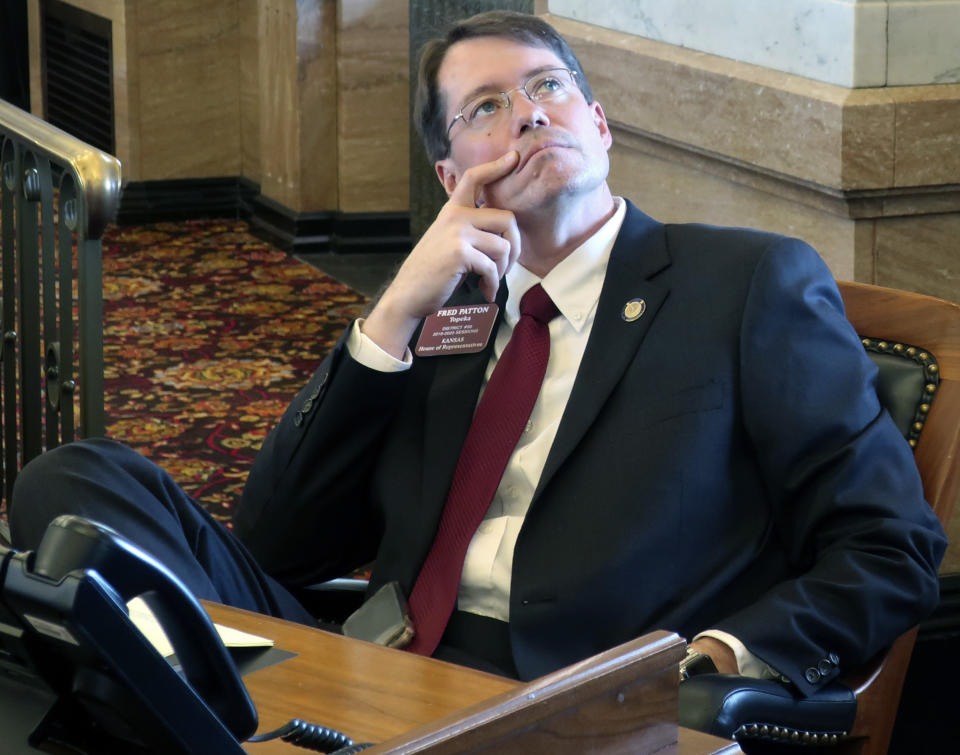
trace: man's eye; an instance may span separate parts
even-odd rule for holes
[[[483,118],[495,114],[501,108],[501,104],[498,99],[490,97],[479,100],[472,104],[469,110],[469,119],[473,120],[477,118]]]
[[[548,96],[564,90],[564,86],[560,80],[551,76],[540,79],[535,82],[533,88],[533,96]]]

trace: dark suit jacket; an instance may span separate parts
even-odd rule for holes
[[[692,225],[661,225],[630,206],[613,250],[592,333],[565,413],[516,546],[510,598],[510,632],[516,667],[527,680],[659,627],[689,637],[708,627],[729,631],[808,694],[837,675],[839,669],[862,662],[933,608],[937,599],[936,569],[946,544],[942,530],[925,501],[909,447],[878,403],[873,386],[876,371],[845,318],[833,277],[813,249],[799,241],[768,233]],[[409,592],[434,535],[463,438],[469,425],[489,353],[416,359],[409,373],[379,374],[352,361],[341,340],[266,441],[250,477],[237,517],[238,531],[267,569],[288,582],[317,581],[376,559],[371,589],[394,578]],[[626,301],[644,299],[644,316],[630,323],[621,316]],[[451,302],[479,300],[467,286]]]

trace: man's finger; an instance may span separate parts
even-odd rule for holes
[[[511,260],[511,242],[501,235],[477,230],[468,236],[470,246],[475,250],[480,252],[494,263],[498,271],[497,280],[504,275]]]
[[[451,195],[449,201],[460,206],[475,207],[481,190],[484,186],[505,176],[514,168],[519,158],[519,153],[513,149],[496,160],[474,166],[465,171]]]
[[[499,284],[499,269],[494,259],[485,251],[475,247],[470,253],[468,265],[471,271],[479,275],[478,287],[487,301],[494,301]]]
[[[506,273],[519,256],[521,251],[521,239],[515,216],[510,211],[487,208],[475,210],[463,210],[458,208],[458,212],[467,214],[474,229],[485,237],[495,238],[504,243],[496,246],[496,253],[491,255],[495,260],[501,277]],[[474,244],[475,248],[486,252],[486,247]]]
[[[502,264],[501,277],[521,254],[521,239],[515,216],[511,212],[503,210],[483,209],[481,218],[473,224],[479,230],[497,235],[509,242],[509,251],[507,259],[497,265]]]
[[[519,230],[515,218],[511,217],[507,228],[501,235],[510,243],[510,250],[508,259],[503,273],[504,275],[519,257],[521,252],[521,240]]]

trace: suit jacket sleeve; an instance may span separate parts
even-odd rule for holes
[[[257,456],[245,486],[235,521],[237,533],[267,572],[287,584],[309,584],[341,575],[373,558],[382,533],[382,520],[367,491],[384,433],[392,420],[406,381],[407,372],[385,373],[362,366],[349,355],[345,333],[286,411],[278,425],[270,432]]]
[[[876,371],[847,320],[832,275],[813,250],[797,241],[785,240],[761,259],[748,292],[741,328],[741,382],[743,418],[772,507],[772,527],[801,576],[782,582],[716,627],[741,639],[752,652],[787,676],[808,695],[838,674],[840,669],[865,660],[935,607],[938,596],[937,568],[947,542],[939,524],[926,502],[909,446],[879,403],[874,388]]]

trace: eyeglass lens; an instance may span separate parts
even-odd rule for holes
[[[573,76],[575,72],[560,68],[537,72],[520,86],[506,92],[490,92],[482,94],[468,101],[454,120],[462,119],[469,128],[481,128],[488,127],[502,116],[511,106],[511,95],[522,90],[532,102],[547,102],[565,99],[576,85]]]

